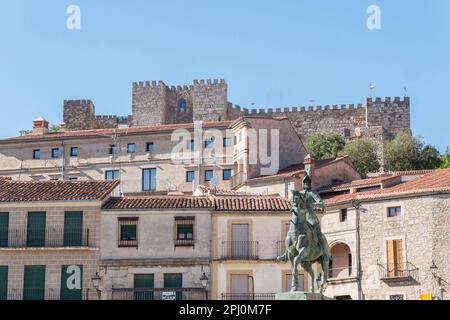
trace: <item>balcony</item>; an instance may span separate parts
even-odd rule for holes
[[[14,289],[9,289],[4,292],[0,292],[0,300],[89,300],[90,293],[92,293],[92,296],[97,296],[94,290],[87,289],[75,290],[71,292],[62,293],[60,288],[50,288],[30,289],[16,288]]]
[[[231,293],[227,294],[223,293],[221,295],[221,299],[224,300],[275,300],[275,293],[265,293],[245,294],[235,294]]]
[[[239,172],[237,173],[231,177],[231,189],[234,189],[241,185],[244,181],[244,172]]]
[[[147,289],[125,288],[114,288],[112,291],[112,300],[205,300],[206,296],[206,291],[202,288],[161,288]]]
[[[413,264],[409,262],[407,262],[402,265],[394,264],[388,264],[384,265],[379,263],[378,265],[379,271],[380,279],[386,282],[393,281],[417,281],[419,273],[419,269]]]
[[[9,229],[6,233],[1,235],[0,240],[0,248],[47,248],[70,247],[94,247],[93,238],[93,232],[89,229],[68,229],[48,228],[46,229]]]
[[[222,241],[222,254],[221,258],[228,260],[259,260],[259,241]]]

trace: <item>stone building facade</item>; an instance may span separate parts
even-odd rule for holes
[[[348,139],[357,137],[365,132],[364,128],[373,128],[378,127],[385,131],[384,137],[390,139],[400,132],[410,132],[410,97],[398,98],[368,98],[364,104],[334,105],[301,107],[269,108],[249,109],[243,108],[228,101],[228,86],[224,79],[208,80],[194,80],[193,84],[181,86],[168,86],[162,81],[134,82],[132,89],[132,114],[124,117],[112,116],[96,116],[94,104],[89,100],[68,100],[64,102],[64,121],[68,130],[79,130],[101,128],[113,128],[123,124],[131,126],[156,125],[192,122],[200,120],[207,121],[234,120],[242,116],[254,115],[270,117],[288,117],[297,132],[304,141],[314,132],[332,132],[337,133]]]

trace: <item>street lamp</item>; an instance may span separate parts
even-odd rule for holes
[[[93,286],[96,290],[99,298],[100,300],[101,296],[100,283],[102,279],[99,275],[97,271],[94,276],[91,279]]]
[[[435,262],[435,260],[433,260],[432,263],[431,267],[430,265],[430,270],[433,276],[433,278],[437,279],[437,280],[439,286],[440,294],[440,300],[443,300],[443,292],[444,290],[442,286],[443,279],[438,275],[437,274],[437,270],[438,268]]]
[[[208,284],[209,278],[207,277],[205,272],[204,271],[201,277],[200,276],[200,281],[203,288],[205,292],[205,297],[207,301],[208,299],[207,295],[207,291],[206,289]]]

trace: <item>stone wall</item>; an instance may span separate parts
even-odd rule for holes
[[[193,114],[193,120],[196,121],[202,120],[203,121],[214,121],[227,120],[227,110],[228,106],[227,97],[227,85],[224,80],[216,80],[206,80],[194,81],[193,92],[193,103],[194,107]]]
[[[95,106],[91,100],[64,100],[64,107],[63,121],[65,122],[67,130],[84,130],[91,129],[95,127],[95,120],[94,122],[95,114]]]

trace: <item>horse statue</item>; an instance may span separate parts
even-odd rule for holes
[[[321,232],[320,223],[316,215],[315,211],[320,210],[324,210],[324,203],[319,195],[311,191],[311,173],[308,167],[307,174],[303,180],[303,191],[293,190],[293,197],[292,216],[288,233],[285,241],[286,251],[282,256],[277,257],[277,261],[290,261],[292,266],[292,283],[291,292],[297,291],[298,285],[298,264],[311,276],[312,282],[312,292],[315,293],[315,284],[316,280],[312,265],[317,262],[321,264],[323,272],[323,280],[321,285],[320,292],[322,295],[326,288],[327,284],[329,270],[330,254],[329,246],[325,237]]]

